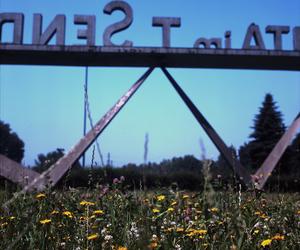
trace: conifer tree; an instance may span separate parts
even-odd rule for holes
[[[282,119],[282,113],[278,109],[272,95],[269,93],[267,93],[261,107],[260,107],[259,112],[255,117],[254,121],[254,125],[252,128],[255,130],[249,135],[250,140],[249,143],[244,144],[239,150],[239,154],[242,164],[250,166],[253,170],[259,168],[281,137],[285,131],[285,126]]]

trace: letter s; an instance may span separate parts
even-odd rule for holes
[[[123,1],[114,1],[109,3],[104,7],[104,8],[103,12],[110,15],[113,11],[118,10],[122,11],[125,15],[125,17],[122,21],[114,23],[106,28],[103,35],[103,42],[104,46],[122,46],[131,47],[133,46],[133,42],[127,40],[122,43],[124,44],[118,45],[112,43],[111,39],[112,35],[116,33],[126,29],[132,24],[133,18],[133,12],[131,6],[127,3]]]

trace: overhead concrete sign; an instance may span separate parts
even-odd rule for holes
[[[123,19],[106,27],[103,33],[102,43],[96,39],[96,15],[74,15],[73,19],[69,21],[74,25],[80,25],[77,30],[76,39],[85,41],[83,45],[65,45],[67,19],[65,15],[59,14],[53,17],[50,23],[44,25],[42,13],[33,14],[32,40],[30,44],[23,44],[25,18],[23,13],[0,13],[0,50],[1,54],[0,63],[5,64],[23,64],[26,58],[28,64],[82,65],[130,66],[155,66],[188,67],[244,68],[279,69],[299,70],[300,42],[300,26],[293,27],[282,25],[269,25],[265,27],[264,31],[257,25],[253,23],[247,28],[241,48],[232,48],[231,43],[232,35],[231,31],[225,31],[223,37],[200,37],[194,41],[190,48],[171,48],[171,29],[181,27],[181,17],[152,17],[152,24],[153,28],[160,28],[162,32],[162,47],[135,47],[134,42],[129,38],[119,44],[112,43],[112,36],[130,27],[133,22],[133,11],[130,5],[123,1],[111,1],[103,9],[104,14],[110,15],[115,11],[121,11],[124,15]],[[282,37],[289,35],[293,43],[293,50],[287,50],[283,48]],[[273,36],[273,49],[266,49],[263,35]],[[12,34],[6,34],[5,43],[3,37],[3,31],[6,24],[13,25]],[[233,58],[233,63],[226,62],[227,55],[239,56],[238,60]],[[252,58],[244,63],[239,62],[246,56],[252,56]],[[269,66],[269,60],[263,58],[267,56],[273,57]],[[276,57],[280,57],[281,65],[277,65]],[[35,52],[29,61],[28,52]],[[214,63],[208,61],[212,59],[221,60]],[[135,55],[135,60],[131,60],[130,55]],[[93,57],[86,55],[93,52]],[[58,56],[54,62],[53,55]],[[257,60],[257,66],[252,60]],[[176,58],[177,62],[170,62]],[[121,57],[120,53],[126,54]],[[65,58],[68,54],[69,59]]]

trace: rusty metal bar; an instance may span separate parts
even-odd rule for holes
[[[233,157],[229,149],[218,134],[201,113],[185,93],[178,84],[168,71],[162,66],[162,70],[172,85],[185,103],[188,107],[198,122],[202,127],[205,131],[214,144],[234,171],[240,178],[245,185],[249,188],[253,187],[252,186],[252,180],[250,175],[247,170],[243,167],[239,161]]]
[[[5,156],[0,154],[0,176],[1,176],[15,183],[21,185],[19,186],[24,187],[30,183],[36,178],[40,175],[40,174],[28,168],[24,167],[20,164],[10,159]]]
[[[104,130],[118,113],[124,106],[133,95],[152,72],[154,68],[149,68],[139,79],[118,101],[98,122],[70,151],[47,170],[45,171],[37,178],[23,189],[23,192],[36,190],[38,191],[42,190],[47,186],[54,186],[64,175],[89,147]]]
[[[255,187],[258,189],[263,189],[264,186],[278,162],[288,146],[300,127],[300,113],[299,113],[287,131],[285,132],[276,145],[260,167],[255,174],[254,179],[255,183]]]

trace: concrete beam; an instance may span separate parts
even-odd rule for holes
[[[300,113],[299,113],[296,118],[288,129],[283,135],[273,149],[261,166],[256,172],[253,179],[255,185],[257,189],[263,189],[264,186],[276,166],[278,162],[296,134],[300,127]]]
[[[22,45],[0,44],[0,64],[35,65],[82,66],[103,66],[126,67],[163,67],[186,68],[209,68],[232,69],[252,69],[275,70],[289,70],[300,71],[300,51],[261,50],[223,49],[180,48],[142,47],[120,47],[116,46],[112,47],[74,45],[75,46],[39,45]]]
[[[40,191],[44,190],[47,186],[51,187],[56,185],[57,183],[83,154],[111,122],[113,119],[125,105],[139,88],[147,78],[152,72],[154,68],[149,68],[132,86],[117,102],[96,124],[86,135],[82,137],[80,141],[65,155],[58,160],[58,161],[45,171],[37,178],[36,178],[26,186],[24,188],[22,192],[33,191],[35,190]]]
[[[20,164],[10,159],[5,156],[0,154],[0,176],[1,176],[13,182],[14,183],[18,184],[22,187],[24,187],[30,183],[36,178],[40,176],[40,174],[28,168],[24,167]]]
[[[208,136],[212,141],[216,147],[223,156],[227,162],[231,167],[233,169],[234,173],[238,175],[241,181],[246,187],[251,189],[253,185],[252,186],[252,181],[251,177],[246,168],[244,168],[238,160],[233,157],[231,152],[222,139],[215,130],[206,119],[186,94],[171,75],[165,68],[161,68],[163,72],[166,76],[178,94],[182,99],[196,119],[200,125],[204,130]]]

